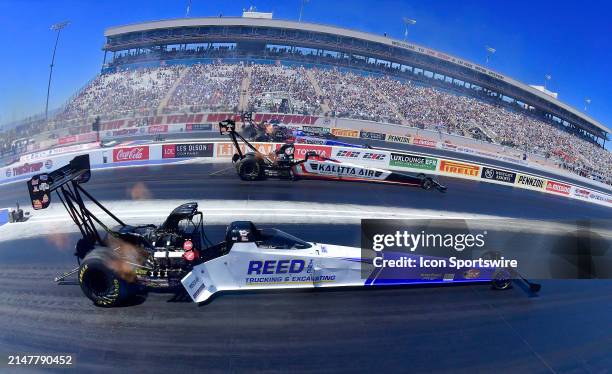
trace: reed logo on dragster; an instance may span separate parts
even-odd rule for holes
[[[503,269],[483,268],[445,268],[443,275],[424,274],[419,268],[403,273],[403,279],[384,279],[384,271],[374,265],[375,251],[372,258],[362,258],[362,248],[307,242],[277,229],[259,229],[250,221],[235,221],[228,225],[224,241],[214,244],[208,238],[204,229],[204,216],[195,202],[183,204],[173,210],[162,224],[133,226],[123,222],[86,191],[82,185],[89,181],[91,174],[88,155],[81,155],[74,158],[69,164],[54,171],[34,176],[27,183],[33,208],[38,210],[47,208],[51,202],[51,194],[55,193],[82,234],[75,247],[78,267],[54,279],[59,283],[75,273],[82,291],[95,305],[109,307],[121,305],[152,289],[174,292],[184,289],[196,303],[207,301],[214,293],[229,290],[395,285],[418,283],[491,282],[495,289],[505,289],[511,286],[511,279]],[[118,224],[112,229],[96,216],[85,203],[86,198]],[[404,254],[385,253],[385,259],[401,258]],[[364,277],[364,265],[368,276]],[[101,235],[99,227],[106,233]]]
[[[325,157],[313,151],[309,151],[302,160],[295,160],[295,144],[290,142],[284,144],[278,149],[270,154],[266,155],[260,152],[246,140],[243,136],[236,132],[236,125],[233,120],[229,119],[219,123],[220,133],[229,135],[235,146],[236,152],[232,158],[239,176],[243,180],[255,181],[271,177],[296,180],[300,178],[355,181],[373,182],[417,186],[427,190],[435,188],[444,193],[447,188],[425,174],[412,175],[340,161],[335,159]],[[238,140],[242,141],[251,152],[243,153],[239,145]]]

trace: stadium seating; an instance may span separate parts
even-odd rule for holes
[[[309,68],[267,64],[230,64],[217,62],[213,64],[177,65],[119,71],[98,76],[69,101],[46,125],[44,121],[30,121],[2,134],[0,141],[0,154],[5,155],[19,152],[12,144],[14,140],[53,130],[90,122],[95,115],[107,119],[144,116],[159,113],[181,113],[213,111],[237,112],[242,95],[246,95],[244,108],[256,111],[335,116],[399,124],[490,141],[553,160],[559,167],[584,175],[599,175],[612,185],[612,154],[598,146],[517,108],[513,110],[501,104],[485,99],[386,75],[335,69]]]

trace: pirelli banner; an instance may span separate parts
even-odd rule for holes
[[[440,174],[454,177],[472,179],[480,179],[481,167],[482,166],[466,162],[453,160],[441,159],[439,163],[439,169]]]
[[[339,137],[360,138],[360,131],[358,130],[350,129],[336,128],[332,128],[331,131],[332,134]]]

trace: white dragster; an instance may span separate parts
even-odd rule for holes
[[[214,294],[221,291],[290,288],[305,288],[343,286],[358,286],[363,285],[360,248],[306,242],[276,229],[257,230],[252,223],[247,221],[238,221],[232,223],[228,229],[226,241],[207,250],[214,251],[221,251],[219,256],[194,266],[191,272],[184,277],[181,282],[193,301],[199,303],[207,300]]]
[[[193,301],[199,303],[206,301],[214,294],[223,291],[300,288],[396,285],[416,283],[442,283],[492,281],[493,277],[493,269],[446,269],[438,274],[433,274],[429,269],[388,269],[374,266],[373,257],[382,256],[373,251],[360,248],[307,242],[275,229],[258,229],[249,221],[235,221],[228,227],[226,241],[207,249],[200,264],[194,266],[181,282]],[[398,258],[407,254],[401,253],[386,253],[384,258]]]

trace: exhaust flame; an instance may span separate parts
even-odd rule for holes
[[[133,185],[130,189],[128,186],[128,190],[127,192],[128,196],[130,196],[132,200],[144,200],[151,199],[153,195],[146,185],[142,182],[139,182]]]
[[[73,247],[71,239],[67,233],[61,233],[53,232],[48,235],[44,237],[46,242],[56,249],[63,251],[68,249],[72,249]]]
[[[109,248],[113,248],[113,253],[109,256],[105,262],[105,264],[108,268],[113,270],[119,277],[128,282],[136,282],[136,265],[141,265],[145,262],[146,254],[140,247],[121,239],[109,236],[108,241]]]

